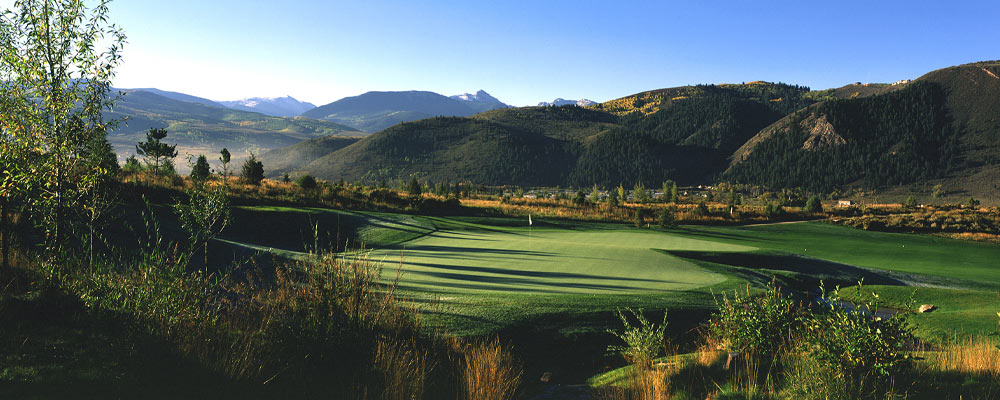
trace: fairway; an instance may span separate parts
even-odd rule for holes
[[[508,228],[504,229],[454,230],[440,230],[397,247],[372,252],[371,259],[383,261],[387,269],[401,264],[404,272],[402,287],[407,289],[467,292],[472,291],[493,291],[548,294],[563,293],[624,293],[689,290],[722,282],[727,277],[709,271],[691,262],[666,254],[658,250],[713,251],[748,251],[751,247],[716,242],[658,232],[627,229],[577,230],[554,228]]]
[[[392,281],[400,267],[399,292],[423,309],[433,323],[460,334],[483,334],[539,319],[564,318],[567,329],[601,325],[592,319],[621,307],[708,309],[714,307],[713,294],[750,284],[762,286],[777,276],[786,283],[813,288],[822,279],[829,285],[850,286],[862,278],[867,285],[877,285],[899,304],[915,292],[910,286],[922,287],[914,300],[942,304],[946,309],[921,319],[921,329],[936,335],[946,324],[977,332],[991,327],[998,304],[994,292],[1000,288],[1000,246],[921,235],[870,232],[818,222],[746,226],[685,226],[670,230],[640,229],[625,225],[536,219],[530,228],[526,219],[502,217],[441,217],[314,208],[243,207],[247,220],[255,224],[232,231],[225,240],[231,244],[293,258],[304,256],[301,243],[315,223],[321,231],[320,236],[346,238],[353,245],[372,248],[368,256],[383,266],[383,281]],[[972,290],[983,305],[950,304],[938,295]],[[957,320],[951,316],[969,316],[972,324]]]

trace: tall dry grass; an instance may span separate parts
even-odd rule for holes
[[[986,338],[971,341],[957,339],[946,345],[939,351],[925,354],[930,361],[929,365],[932,370],[945,371],[952,371],[970,374],[976,374],[989,375],[1000,379],[1000,351],[997,347],[997,340]]]
[[[472,400],[502,400],[514,398],[521,381],[522,373],[521,365],[514,355],[502,346],[498,339],[470,343],[464,347],[464,361],[462,362],[460,376],[463,389],[463,399]]]
[[[621,386],[606,388],[598,391],[597,398],[603,400],[667,400],[672,398],[671,389],[671,377],[674,372],[672,368],[653,368],[649,369],[632,369],[625,381]]]

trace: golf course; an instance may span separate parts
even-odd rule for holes
[[[381,264],[385,283],[398,279],[399,293],[423,311],[429,323],[461,336],[487,334],[545,319],[551,328],[564,332],[603,332],[614,310],[625,307],[668,308],[676,312],[713,309],[718,294],[751,285],[759,287],[773,280],[799,291],[815,290],[821,280],[828,288],[853,286],[863,279],[866,289],[877,290],[892,307],[906,307],[909,301],[939,304],[939,311],[914,317],[918,330],[928,337],[994,331],[1000,303],[996,291],[1000,286],[1000,246],[924,235],[871,232],[819,222],[803,222],[740,226],[683,226],[672,229],[636,227],[630,225],[557,220],[534,217],[530,226],[527,218],[452,216],[447,217],[309,208],[249,207],[239,210],[251,214],[253,221],[274,221],[275,230],[253,231],[255,236],[231,234],[230,243],[289,257],[305,255],[299,247],[312,228],[319,237],[339,237],[350,246],[366,248],[362,256]]]

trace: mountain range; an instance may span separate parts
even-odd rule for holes
[[[245,111],[258,112],[269,116],[290,117],[300,116],[299,115],[316,107],[314,104],[300,101],[290,96],[284,97],[273,97],[269,98],[261,97],[256,97],[233,101],[223,101],[217,102],[228,108]]]
[[[1000,61],[990,61],[945,68],[896,84],[853,84],[826,90],[757,81],[740,84],[699,85],[653,90],[585,107],[545,107],[501,108],[463,117],[437,117],[398,124],[321,156],[285,157],[302,163],[283,166],[294,174],[308,173],[321,178],[369,181],[417,176],[433,181],[468,182],[499,185],[546,186],[631,185],[639,181],[651,186],[669,178],[689,185],[721,181],[766,185],[772,188],[802,187],[820,192],[853,187],[906,187],[929,191],[929,184],[943,184],[946,191],[994,197],[1000,190],[1000,117]],[[309,148],[309,141],[297,147]]]
[[[185,170],[183,158],[187,155],[216,154],[223,148],[228,148],[235,158],[245,157],[251,153],[260,153],[266,150],[288,146],[312,138],[333,136],[357,136],[366,134],[351,128],[330,122],[298,117],[272,117],[260,113],[229,109],[213,101],[183,94],[152,89],[126,89],[118,91],[123,94],[106,117],[125,120],[107,136],[121,159],[135,152],[134,147],[150,128],[164,128],[168,130],[167,142],[178,145],[180,160],[176,162],[179,169]]]
[[[561,98],[557,98],[551,102],[542,102],[538,103],[538,106],[555,106],[574,105],[582,107],[592,106],[598,103],[587,99],[573,100],[568,100]]]
[[[467,94],[450,97],[426,91],[382,92],[368,92],[358,96],[348,97],[304,112],[302,116],[310,118],[333,122],[367,132],[376,132],[400,123],[438,116],[468,116],[493,109],[506,108],[507,106],[480,89],[476,94]]]

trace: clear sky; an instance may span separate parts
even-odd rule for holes
[[[483,89],[510,105],[531,105],[557,97],[603,101],[646,90],[690,84],[762,80],[794,83],[822,89],[854,82],[889,82],[918,76],[933,69],[980,60],[1000,59],[1000,1],[766,1],[571,1],[549,0],[458,1],[178,0],[117,0],[111,4],[113,20],[123,27],[130,39],[116,83],[118,87],[156,87],[224,101],[254,96],[293,96],[319,105],[372,90],[428,90],[450,95]]]

